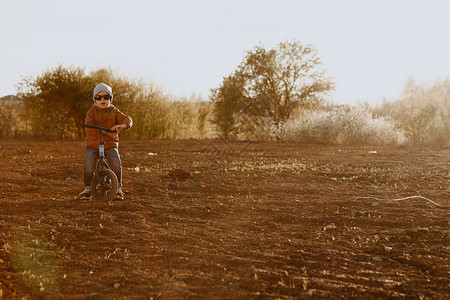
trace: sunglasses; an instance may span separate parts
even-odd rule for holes
[[[108,94],[104,95],[99,95],[95,96],[95,100],[98,101],[102,100],[102,98],[106,100],[110,100],[111,98],[112,97]]]

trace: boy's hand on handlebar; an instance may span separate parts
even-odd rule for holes
[[[112,137],[116,137],[120,131],[127,128],[127,125],[123,124],[119,124],[114,126],[110,129],[116,132],[114,133],[106,133]]]

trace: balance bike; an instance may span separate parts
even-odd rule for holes
[[[112,133],[116,133],[111,129],[99,126],[87,124],[82,124],[83,127],[98,129],[99,133],[99,159],[97,163],[94,171],[93,178],[91,184],[91,192],[93,199],[100,202],[104,202],[113,200],[117,193],[118,189],[118,180],[116,174],[112,171],[107,162],[104,151],[104,143],[102,137],[102,131]]]

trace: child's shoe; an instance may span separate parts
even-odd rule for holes
[[[91,188],[89,187],[85,187],[83,191],[79,194],[80,199],[90,199],[91,197]]]
[[[121,188],[118,188],[117,195],[116,193],[115,199],[118,200],[124,200],[124,194]]]

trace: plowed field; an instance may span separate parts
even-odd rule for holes
[[[83,141],[53,142],[8,140],[0,143],[0,298],[11,299],[178,299],[296,299],[300,298],[337,299],[357,298],[362,299],[404,298],[411,299],[448,299],[450,294],[449,236],[450,198],[450,148],[427,149],[363,146],[336,146],[279,142],[237,142],[184,140],[122,141],[120,147],[123,166],[125,200],[106,203],[77,199],[82,187],[84,145]],[[414,198],[402,199],[409,196],[423,196]]]

